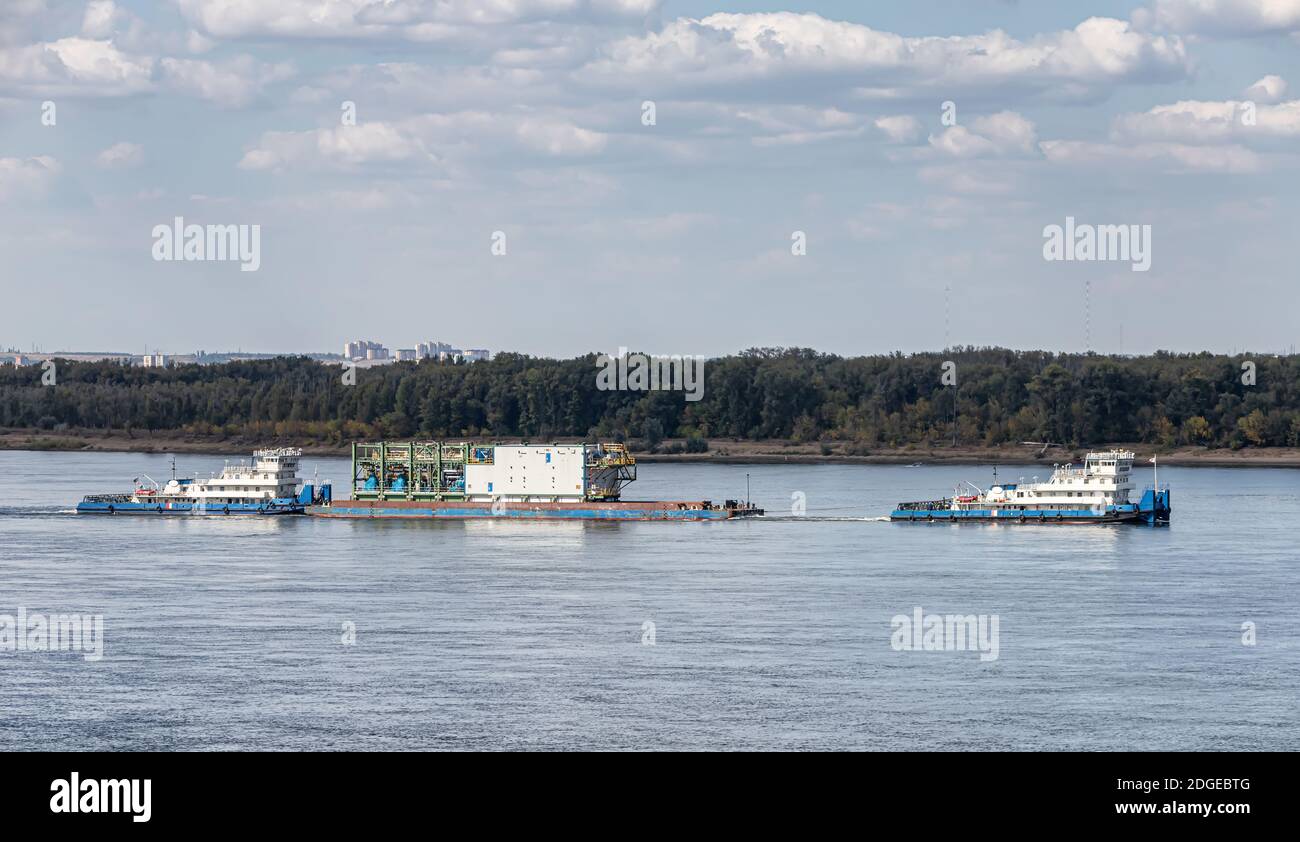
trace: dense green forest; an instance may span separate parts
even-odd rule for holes
[[[41,367],[0,368],[0,427],[170,432],[209,437],[257,437],[333,443],[377,437],[603,437],[653,445],[665,438],[727,438],[838,442],[850,453],[903,445],[952,443],[985,446],[1030,440],[1082,445],[1116,442],[1235,447],[1300,445],[1300,357],[1159,354],[1137,358],[968,348],[938,353],[845,358],[804,349],[755,349],[705,363],[703,399],[689,403],[680,392],[600,391],[596,385],[596,355],[560,361],[505,353],[490,361],[471,363],[405,362],[356,371],[356,385],[343,385],[340,367],[299,358],[155,369],[59,361],[56,386],[41,386]],[[940,384],[943,361],[956,361],[957,387]],[[1255,363],[1255,384],[1242,383],[1245,360]]]

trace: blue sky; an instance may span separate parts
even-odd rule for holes
[[[9,0],[0,16],[0,346],[47,349],[336,351],[346,338],[367,337],[401,348],[423,340],[561,356],[631,347],[654,353],[721,354],[756,345],[800,345],[846,354],[933,349],[949,343],[1096,351],[1287,349],[1296,342],[1294,238],[1300,110],[1300,0],[1159,0],[1084,4],[941,0],[894,3],[686,2],[682,0],[162,0],[158,2]],[[151,229],[178,216],[191,223],[261,225],[261,269],[243,273],[235,263],[154,262]],[[1139,274],[1122,262],[1062,263],[1043,260],[1043,229],[1073,216],[1082,223],[1151,225],[1151,270]],[[806,233],[807,254],[791,255],[792,232]],[[506,232],[506,255],[491,254],[492,232]],[[642,125],[642,101],[655,101],[656,125]],[[342,102],[355,103],[357,125],[342,125]],[[42,125],[42,102],[55,103],[56,124]],[[940,120],[943,102],[955,104],[955,126]]]

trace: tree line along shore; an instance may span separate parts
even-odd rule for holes
[[[698,401],[672,389],[641,391],[598,388],[599,355],[560,360],[505,353],[481,362],[405,362],[350,372],[352,383],[339,366],[297,357],[165,368],[130,368],[119,364],[57,361],[53,386],[42,367],[6,367],[0,371],[0,446],[45,449],[206,449],[219,453],[267,443],[293,443],[320,453],[343,452],[350,441],[379,439],[620,440],[649,457],[773,461],[979,461],[1011,455],[1041,459],[1117,443],[1184,461],[1225,463],[1295,461],[1289,449],[1300,448],[1300,355],[1217,355],[1208,353],[1119,356],[967,348],[935,353],[842,357],[806,349],[757,349],[704,361]],[[1046,450],[1021,444],[1030,441],[1054,444]]]

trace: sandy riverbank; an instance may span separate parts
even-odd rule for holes
[[[1078,460],[1085,450],[1053,448],[1041,453],[1038,447],[1014,446],[998,448],[935,446],[913,446],[898,448],[873,448],[865,452],[843,443],[798,443],[783,441],[741,441],[714,439],[710,441],[707,454],[635,453],[640,462],[836,464],[974,464],[1051,463]],[[59,433],[25,430],[0,430],[0,450],[91,451],[155,453],[202,453],[224,455],[247,455],[257,447],[295,444],[302,447],[306,455],[347,457],[351,452],[347,444],[255,441],[240,438],[212,439],[179,435],[91,431],[72,433]],[[1300,467],[1300,448],[1258,448],[1233,451],[1201,448],[1179,448],[1158,451],[1161,464],[1188,466]],[[1155,452],[1149,445],[1118,443],[1112,446],[1134,450],[1142,464]],[[660,449],[681,443],[669,440]]]

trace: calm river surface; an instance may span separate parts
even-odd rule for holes
[[[962,478],[988,485],[985,467],[642,465],[628,499],[744,499],[746,478],[767,519],[706,524],[519,522],[384,523],[296,519],[78,517],[70,511],[83,494],[129,490],[133,476],[168,477],[168,458],[160,455],[0,452],[0,611],[102,614],[104,655],[0,650],[0,749],[727,749],[1300,749],[1300,471],[1285,469],[1161,469],[1160,480],[1174,487],[1171,528],[911,525],[875,521],[899,500],[944,496]],[[895,651],[890,618],[924,613],[997,615],[998,658],[984,661],[976,651]],[[346,483],[346,460],[305,459],[305,472]],[[181,455],[181,473],[218,471],[224,458]],[[1003,480],[1045,475],[1051,468],[1000,466]],[[795,494],[806,500],[806,517],[790,515]],[[1246,622],[1255,623],[1256,645],[1242,643]],[[355,643],[342,643],[346,623],[355,624]]]

